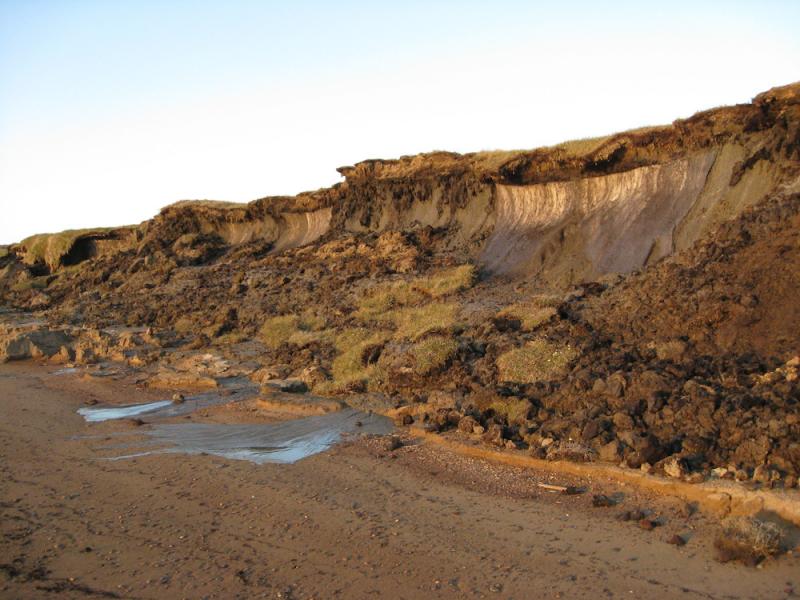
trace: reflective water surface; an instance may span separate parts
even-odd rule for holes
[[[393,430],[392,421],[388,418],[347,408],[336,412],[274,423],[258,424],[186,423],[164,423],[154,422],[138,431],[151,439],[144,446],[158,446],[158,449],[115,457],[121,459],[160,453],[208,454],[233,459],[247,460],[256,463],[291,463],[328,449],[348,436],[362,434],[386,434]],[[78,412],[89,422],[93,422],[142,416],[161,418],[186,414],[198,408],[229,400],[212,394],[187,399],[183,404],[174,404],[169,400],[125,406],[80,408]]]

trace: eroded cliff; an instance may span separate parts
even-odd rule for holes
[[[36,236],[11,247],[0,258],[0,296],[5,307],[37,312],[54,330],[7,326],[15,357],[34,356],[77,362],[116,361],[171,381],[186,381],[185,365],[198,365],[197,354],[221,356],[255,379],[291,376],[318,394],[339,395],[360,406],[399,409],[398,418],[438,431],[456,429],[495,445],[526,450],[540,457],[603,460],[683,475],[719,468],[733,476],[795,485],[800,471],[800,395],[796,298],[800,291],[797,263],[800,204],[800,84],[761,93],[751,104],[710,110],[676,123],[530,151],[459,154],[438,152],[390,160],[372,160],[339,169],[345,180],[333,187],[292,197],[264,198],[245,205],[186,201],[166,207],[154,218],[134,227]],[[110,328],[122,325],[142,330],[124,339]]]

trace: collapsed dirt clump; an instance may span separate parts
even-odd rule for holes
[[[433,153],[387,161],[373,160],[340,169],[346,181],[333,187],[292,197],[263,198],[246,205],[203,201],[176,203],[137,227],[37,236],[0,252],[0,301],[7,307],[34,313],[46,325],[7,325],[0,333],[0,357],[42,357],[65,363],[121,362],[139,370],[154,386],[217,385],[224,377],[249,376],[255,381],[294,381],[314,394],[334,396],[356,406],[395,413],[400,421],[440,432],[455,431],[490,445],[553,460],[603,461],[692,482],[714,477],[792,488],[800,475],[800,385],[798,381],[800,260],[800,84],[762,93],[752,103],[707,111],[669,125],[525,152]]]

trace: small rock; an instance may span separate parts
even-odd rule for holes
[[[295,378],[288,378],[286,379],[282,379],[268,380],[263,382],[262,386],[268,389],[276,389],[285,393],[304,393],[308,391],[308,387],[305,381]]]
[[[436,408],[443,409],[454,409],[458,407],[461,399],[459,395],[455,393],[439,390],[433,390],[428,395],[428,404]]]
[[[624,395],[627,384],[625,377],[622,373],[614,373],[606,379],[606,393],[613,398],[619,398]]]
[[[678,457],[672,456],[665,460],[663,464],[664,473],[673,478],[683,478],[686,473],[685,467],[682,462]]]
[[[185,401],[185,397],[180,393],[174,393],[172,397],[172,403],[177,404],[181,404]]]
[[[651,531],[660,525],[656,520],[645,518],[639,520],[639,527],[644,530]]]
[[[413,424],[414,422],[414,417],[409,414],[405,414],[402,418],[402,423],[404,426],[408,426]]]
[[[382,449],[385,451],[390,452],[400,448],[403,446],[403,443],[399,436],[393,435],[388,436],[384,436],[381,441]]]
[[[584,442],[588,442],[598,436],[601,430],[600,421],[594,420],[587,423],[584,427],[581,434],[581,438]]]
[[[358,427],[362,427],[363,425],[362,421],[359,420],[355,422],[355,426]]]
[[[676,534],[667,539],[668,544],[679,546],[683,546],[686,544],[686,540],[682,536]]]
[[[495,423],[491,423],[482,438],[488,443],[497,446],[505,446],[505,440],[503,437],[503,429],[502,425]]]
[[[471,434],[478,423],[472,416],[465,416],[459,420],[458,425],[459,430],[465,433]]]
[[[613,419],[614,424],[618,431],[628,431],[632,429],[634,425],[634,421],[629,415],[621,411],[614,414]]]
[[[614,440],[600,447],[598,453],[599,459],[602,461],[616,464],[621,460],[622,456],[620,444],[617,440]]]
[[[623,512],[618,518],[622,521],[640,521],[646,518],[644,514],[641,510],[632,510]]]
[[[691,484],[697,484],[701,483],[705,481],[705,475],[700,472],[693,472],[686,476],[685,481]]]
[[[752,480],[757,483],[769,483],[770,479],[770,472],[769,468],[763,465],[760,465],[755,468],[753,473]]]
[[[593,496],[592,503],[594,507],[611,507],[616,505],[616,501],[608,496],[602,494],[598,494]]]
[[[666,360],[675,362],[679,362],[685,355],[687,348],[686,343],[680,340],[672,340],[655,345],[656,356],[660,360]]]

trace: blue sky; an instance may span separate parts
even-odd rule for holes
[[[180,199],[205,198],[245,201],[266,195],[295,193],[337,182],[335,167],[367,158],[390,157],[436,149],[461,151],[526,148],[672,120],[712,106],[747,101],[759,91],[800,79],[800,2],[450,2],[205,2],[0,0],[0,244],[15,241],[34,232],[139,222],[154,215],[161,206]]]

